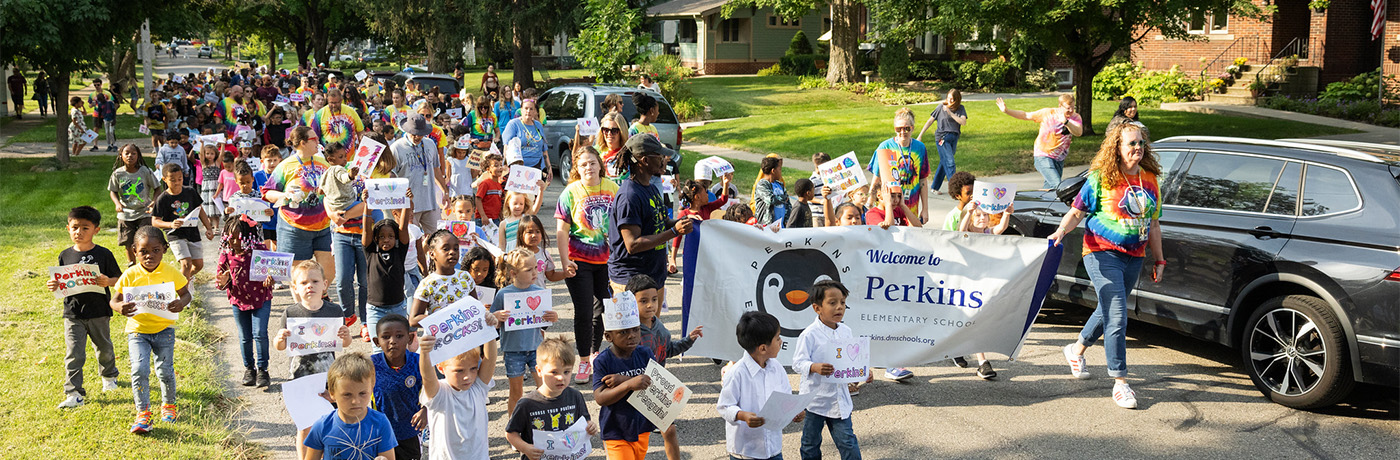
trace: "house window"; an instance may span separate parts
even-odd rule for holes
[[[1192,12],[1187,25],[1188,32],[1193,34],[1216,33],[1226,33],[1228,29],[1228,23],[1229,17],[1228,12],[1199,9]]]
[[[744,34],[747,24],[748,19],[726,19],[719,24],[720,34],[720,43],[739,43],[745,41]]]
[[[768,15],[768,26],[771,28],[800,28],[800,18],[789,20],[777,15]]]
[[[680,43],[696,43],[696,38],[698,34],[696,20],[691,19],[680,20],[678,34]]]

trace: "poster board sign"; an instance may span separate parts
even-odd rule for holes
[[[578,119],[579,135],[582,136],[593,136],[599,133],[600,129],[600,123],[596,117],[587,117]]]
[[[293,102],[305,102],[305,94],[297,92],[293,92],[288,95],[288,99]]]
[[[482,247],[487,249],[494,257],[498,258],[504,255],[504,251],[492,242],[485,239],[478,239],[477,243]],[[489,234],[495,234],[497,231],[492,230],[487,232]]]
[[[335,409],[324,396],[327,391],[327,379],[328,373],[323,372],[306,376],[282,383],[282,389],[284,406],[299,431],[309,427],[326,415],[332,413]]]
[[[361,81],[365,80],[368,75],[367,71],[363,70],[361,70],[354,74],[355,81]]]
[[[59,284],[59,289],[53,291],[54,296],[59,299],[73,295],[84,293],[106,293],[106,288],[98,284],[97,279],[101,274],[98,266],[94,264],[72,264],[48,268],[50,278]]]
[[[437,339],[431,352],[432,364],[436,365],[442,362],[483,344],[498,337],[496,329],[487,325],[485,318],[490,312],[479,300],[466,296],[419,321],[425,334],[433,336]]]
[[[290,273],[294,255],[290,253],[254,250],[249,277],[250,281],[263,281],[271,277],[274,281],[290,282]]]
[[[696,164],[704,164],[705,166],[711,173],[714,178],[719,178],[726,174],[735,172],[734,168],[731,163],[724,159],[719,157],[711,156],[701,160]]]
[[[455,120],[460,120],[463,116],[464,112],[463,108],[456,108],[448,109],[446,112],[449,116]]]
[[[350,164],[350,169],[359,168],[359,177],[363,179],[370,179],[372,171],[377,164],[380,157],[386,149],[385,145],[374,140],[368,137],[362,137],[356,150],[353,160]]]
[[[251,219],[257,222],[270,222],[271,216],[266,212],[271,210],[271,205],[265,201],[253,198],[232,198],[228,205],[233,208],[233,214],[247,216]]]
[[[544,320],[545,313],[552,311],[552,296],[549,290],[538,289],[529,291],[506,294],[503,297],[503,307],[510,315],[504,323],[504,331],[512,331],[526,329],[547,327],[554,324]]]
[[[245,162],[249,165],[251,170],[255,172],[262,169],[262,163],[260,158],[256,157],[249,157],[245,158]]]
[[[633,392],[626,401],[630,404],[658,428],[664,430],[681,414],[693,392],[670,372],[653,360],[648,363],[645,373],[651,380],[650,386],[643,390]]]
[[[511,165],[509,174],[505,190],[534,195],[540,195],[540,188],[538,182],[542,180],[543,174],[541,170],[522,165]]]
[[[280,104],[287,104],[291,102],[289,98],[287,96],[279,95],[275,97],[274,102]]]
[[[197,227],[201,222],[200,215],[202,211],[202,207],[193,207],[181,220],[183,221],[181,227]]]
[[[578,419],[567,429],[560,431],[549,431],[533,430],[532,437],[535,447],[544,451],[539,460],[576,460],[586,458],[593,450],[590,437],[587,433],[587,419]]]
[[[868,183],[864,170],[860,168],[854,150],[818,166],[818,172],[824,186],[845,192]]]
[[[122,292],[123,300],[136,304],[135,315],[146,314],[153,315],[173,321],[178,318],[178,313],[169,311],[169,304],[177,299],[178,295],[172,281],[159,284],[124,288]]]
[[[150,134],[150,130],[148,126],[147,125],[143,123],[143,124],[139,125],[138,130],[141,134],[145,134],[148,135]]]
[[[286,318],[286,328],[292,332],[287,339],[287,346],[288,356],[299,356],[325,352],[335,352],[342,350],[342,342],[338,335],[338,331],[343,325],[343,318]]]
[[[794,394],[790,392],[774,391],[756,414],[764,420],[763,429],[781,432],[784,427],[791,423],[798,413],[802,412],[816,398],[816,393]]]
[[[816,361],[831,364],[834,368],[834,372],[830,375],[821,377],[825,383],[863,383],[870,377],[870,340],[867,336],[835,339],[821,345],[819,349],[813,354]]]
[[[208,135],[203,135],[199,138],[202,143],[213,144],[217,145],[221,144],[225,144],[227,139],[224,134],[212,134]]]
[[[476,287],[477,297],[482,303],[488,305],[494,302],[494,299],[497,289],[478,285]]]
[[[1016,184],[1012,183],[995,183],[975,181],[973,198],[979,208],[990,214],[1004,213],[1014,201],[1017,189]]]
[[[81,142],[85,144],[89,144],[93,142],[99,135],[96,131],[91,130],[87,130],[80,138]]]
[[[368,209],[403,209],[411,207],[411,203],[408,194],[410,188],[409,179],[403,178],[389,178],[387,179],[369,179],[365,181],[368,198],[366,202]]]

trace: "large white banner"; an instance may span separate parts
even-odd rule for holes
[[[885,230],[871,226],[830,227],[810,229],[784,229],[777,233],[727,221],[707,220],[685,240],[684,285],[685,330],[704,325],[707,336],[687,353],[735,361],[743,356],[734,333],[737,320],[745,311],[765,311],[780,319],[783,344],[778,360],[790,364],[798,335],[817,318],[807,291],[815,282],[826,279],[837,280],[850,290],[843,321],[857,337],[869,337],[871,367],[912,366],[979,352],[991,352],[1015,358],[1037,314],[1060,257],[1060,248],[1051,248],[1047,240],[902,227]]]

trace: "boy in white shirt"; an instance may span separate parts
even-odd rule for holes
[[[731,367],[722,379],[722,387],[717,409],[725,421],[726,449],[731,458],[748,459],[781,459],[782,431],[761,428],[768,422],[757,415],[774,391],[791,393],[791,386],[783,366],[776,358],[781,348],[780,324],[776,317],[764,312],[749,311],[740,318],[736,331],[739,343],[746,351],[745,356]],[[792,422],[803,421],[804,412],[796,415]]]
[[[420,400],[428,412],[429,446],[429,458],[445,460],[490,459],[488,431],[487,393],[495,385],[492,378],[498,353],[496,340],[486,342],[484,354],[478,347],[442,362],[440,366],[447,382],[439,382],[438,369],[433,366],[429,351],[434,349],[436,338],[426,334],[420,340],[420,353],[419,364],[423,382]],[[494,327],[498,324],[492,315],[485,315],[487,326]]]
[[[853,406],[847,385],[835,383],[825,383],[818,376],[831,375],[834,371],[833,364],[813,362],[815,352],[825,343],[837,338],[851,338],[853,333],[849,327],[840,323],[846,310],[846,298],[849,292],[841,283],[825,279],[814,284],[810,290],[813,308],[818,318],[799,335],[794,352],[793,370],[801,373],[800,394],[816,393],[816,397],[807,407],[800,452],[803,460],[821,459],[821,432],[824,426],[829,430],[842,460],[859,460],[861,456],[858,441],[853,432],[851,417]]]

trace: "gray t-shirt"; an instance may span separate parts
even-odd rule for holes
[[[395,177],[408,179],[413,196],[413,213],[438,210],[434,191],[436,187],[434,177],[435,172],[440,166],[438,162],[438,151],[431,138],[425,136],[417,145],[413,144],[407,135],[391,143],[390,149],[396,160],[397,164],[393,171]]]
[[[122,211],[118,213],[117,218],[123,221],[133,221],[150,217],[149,208],[153,201],[157,190],[161,187],[161,183],[152,171],[142,164],[136,172],[130,172],[124,167],[119,167],[112,173],[107,187],[109,191],[117,195],[122,204]]]
[[[956,115],[965,119],[967,115],[965,107],[960,104],[958,108],[950,113],[946,108],[946,104],[938,104],[930,115],[937,122],[937,127],[935,133],[935,140],[941,139],[943,134],[949,134],[960,135],[961,131],[961,124],[953,120],[952,115]]]

